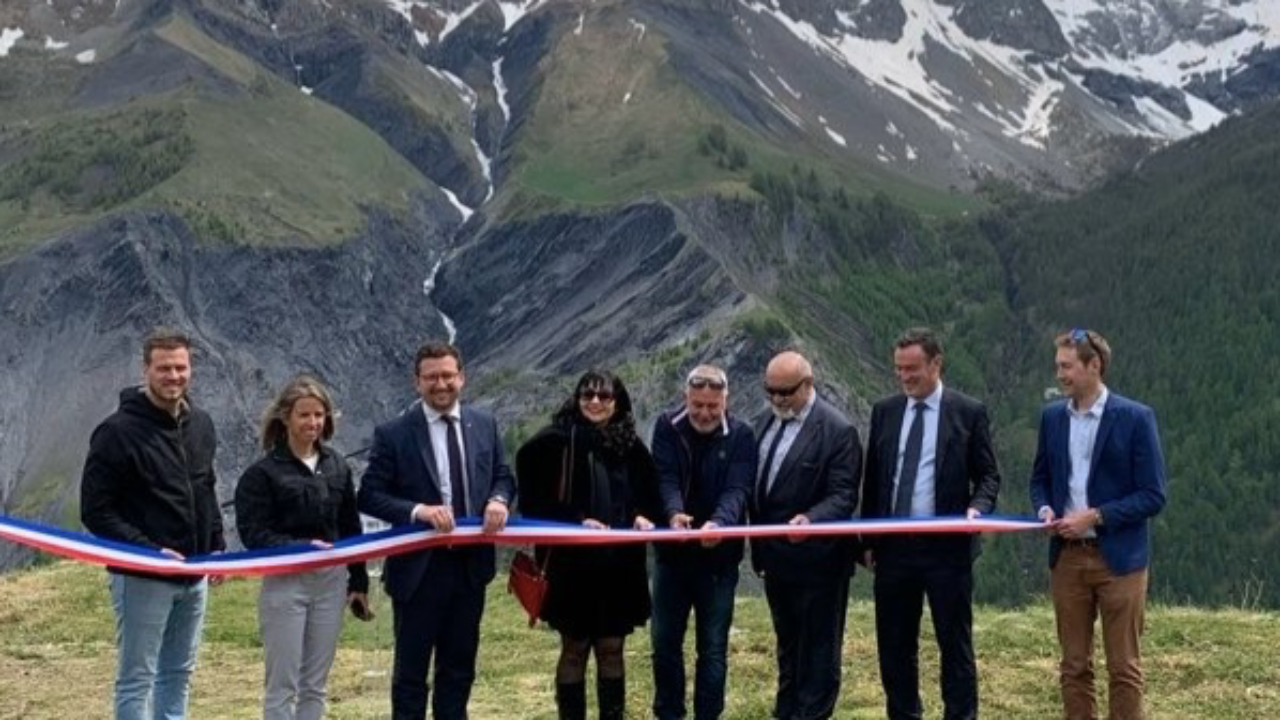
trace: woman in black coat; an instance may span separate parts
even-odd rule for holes
[[[655,467],[649,452],[636,433],[631,401],[623,383],[611,373],[591,370],[579,379],[574,393],[553,416],[552,423],[519,448],[516,459],[521,513],[526,517],[575,523],[591,528],[651,529],[658,504]],[[547,569],[548,592],[539,617],[561,634],[561,651],[556,670],[556,697],[560,718],[585,718],[585,666],[594,650],[597,666],[597,690],[601,719],[624,718],[625,697],[624,638],[647,621],[651,611],[644,544],[610,546],[537,548],[537,558]]]
[[[335,409],[329,391],[316,379],[302,375],[289,382],[265,412],[260,439],[265,455],[245,471],[236,488],[235,503],[239,535],[246,548],[269,548],[308,544],[320,549],[330,548],[335,541],[362,533],[350,469],[342,456],[326,444],[334,432]],[[349,606],[359,619],[371,619],[367,598],[368,576],[363,562],[264,577],[259,598],[259,619],[266,664],[263,710],[264,720],[317,720],[325,714],[327,681],[336,651],[344,607]]]

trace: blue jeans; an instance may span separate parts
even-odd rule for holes
[[[187,585],[112,573],[110,577],[110,588],[116,619],[116,639],[118,650],[118,667],[115,688],[115,720],[181,720],[186,717],[190,675],[194,670],[207,599],[207,583],[203,578],[196,584]]]
[[[685,693],[686,679],[683,656],[683,647],[690,611],[694,611],[696,618],[696,667],[694,701],[694,715],[697,720],[713,720],[723,713],[726,687],[728,636],[734,609],[734,596],[739,574],[737,566],[712,572],[696,564],[657,562],[655,568],[653,587],[653,610],[651,624],[655,693],[653,712],[659,720],[685,718]]]

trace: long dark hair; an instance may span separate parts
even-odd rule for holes
[[[619,457],[623,457],[640,440],[637,433],[631,398],[625,386],[619,378],[609,371],[601,370],[589,370],[580,377],[573,393],[553,415],[553,422],[562,427],[568,428],[575,424],[592,425],[580,411],[579,399],[583,392],[589,390],[610,390],[614,397],[614,413],[604,426],[598,428],[604,449]]]

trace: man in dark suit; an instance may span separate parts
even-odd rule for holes
[[[1099,333],[1076,328],[1056,337],[1056,377],[1067,399],[1050,404],[1043,410],[1030,486],[1032,504],[1053,534],[1050,544],[1051,585],[1061,651],[1060,681],[1066,719],[1073,720],[1097,717],[1092,663],[1094,619],[1101,616],[1109,684],[1109,717],[1115,720],[1140,720],[1143,716],[1143,676],[1140,663],[1140,637],[1143,629],[1149,564],[1149,520],[1165,506],[1165,467],[1154,414],[1151,408],[1111,392],[1103,382],[1112,358],[1110,346]]]
[[[415,361],[415,386],[422,400],[399,417],[377,428],[358,498],[360,511],[395,525],[422,523],[440,532],[451,532],[460,517],[482,515],[485,533],[503,530],[515,488],[514,478],[505,461],[502,440],[492,416],[458,403],[465,380],[460,352],[451,345],[430,342],[418,350]],[[383,579],[394,608],[395,660],[392,684],[392,715],[397,720],[419,720],[425,717],[428,697],[427,676],[433,653],[435,657],[433,718],[454,720],[467,717],[467,704],[474,678],[486,584],[495,576],[494,548],[490,545],[428,550],[387,558]]]
[[[965,516],[971,519],[994,509],[1000,482],[985,408],[980,402],[942,385],[943,349],[936,335],[926,328],[906,330],[895,343],[894,367],[902,393],[878,402],[873,408],[862,492],[863,518]],[[978,686],[972,636],[972,564],[979,550],[977,535],[921,535],[875,537],[864,542],[864,563],[875,571],[874,589],[878,654],[889,719],[923,718],[918,672],[918,640],[924,600],[927,596],[941,656],[941,691],[947,720],[971,719],[978,717]]]
[[[861,468],[861,449],[857,431],[840,411],[816,395],[811,364],[799,353],[788,351],[775,356],[766,367],[765,386],[773,414],[761,424],[758,447],[760,460],[750,511],[751,523],[805,525],[813,522],[851,519],[857,505],[857,483]],[[764,539],[752,542],[752,564],[763,580],[776,636],[779,676],[774,716],[782,720],[817,720],[831,717],[838,697],[841,678],[841,655],[853,554],[852,540],[841,538]]]

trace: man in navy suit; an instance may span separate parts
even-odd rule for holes
[[[428,343],[418,350],[415,360],[415,386],[422,399],[399,417],[377,428],[358,498],[360,511],[395,525],[419,522],[445,534],[452,531],[460,517],[483,515],[483,531],[493,533],[504,529],[515,488],[514,478],[505,460],[501,436],[492,416],[458,403],[465,380],[460,352],[450,344]],[[387,558],[384,569],[384,584],[394,608],[395,660],[392,683],[392,713],[394,720],[420,720],[425,717],[429,692],[427,676],[433,653],[435,657],[433,717],[439,720],[465,719],[475,670],[486,585],[495,575],[494,546],[486,545],[428,550]]]
[[[815,394],[812,365],[799,353],[788,351],[775,356],[766,368],[765,387],[773,412],[761,426],[758,446],[760,462],[749,512],[752,524],[787,524],[799,526],[813,522],[851,519],[857,504],[857,485],[861,472],[861,448],[857,431],[841,412]],[[796,538],[763,539],[752,542],[752,563],[762,577],[776,635],[779,678],[773,716],[782,720],[823,720],[832,716],[840,688],[843,639],[849,587],[854,565],[852,540],[846,538]]]
[[[1000,483],[985,407],[977,400],[942,385],[943,349],[932,330],[912,327],[896,340],[893,361],[902,393],[880,401],[873,408],[862,494],[863,518],[957,516],[976,517],[994,510]],[[888,717],[893,720],[923,718],[918,675],[918,639],[924,599],[928,599],[941,659],[941,691],[947,720],[969,720],[978,717],[978,685],[972,635],[973,561],[979,552],[978,535],[919,535],[873,537],[864,543],[864,563],[875,571],[874,589],[878,654]]]
[[[1051,585],[1061,651],[1060,681],[1067,720],[1096,718],[1093,661],[1094,618],[1101,615],[1109,684],[1109,719],[1140,720],[1144,717],[1140,641],[1144,619],[1149,563],[1149,521],[1165,504],[1165,468],[1154,414],[1151,408],[1111,392],[1103,382],[1112,359],[1109,343],[1097,332],[1076,328],[1056,337],[1056,377],[1067,399],[1050,404],[1042,412],[1037,449],[1030,485],[1031,503],[1053,534],[1050,544]]]

